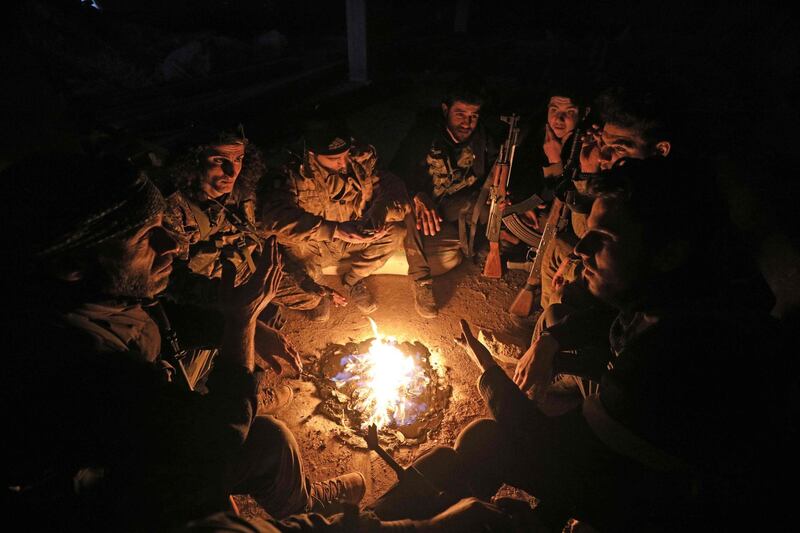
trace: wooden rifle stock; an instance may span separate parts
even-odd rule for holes
[[[509,125],[508,137],[505,142],[501,145],[499,155],[490,175],[490,191],[491,205],[487,224],[486,235],[489,242],[489,251],[483,271],[483,277],[498,279],[502,276],[502,264],[499,243],[503,212],[506,202],[508,185],[519,133],[517,126],[519,118],[516,114],[500,118]]]
[[[502,266],[499,243],[500,223],[502,216],[502,210],[504,206],[501,202],[505,202],[505,185],[509,169],[508,165],[499,162],[492,168],[493,184],[492,204],[490,210],[490,216],[487,225],[487,236],[489,240],[489,252],[487,256],[482,275],[487,278],[498,279],[502,276]]]
[[[525,285],[519,292],[510,306],[509,311],[511,314],[519,317],[525,317],[529,316],[534,306],[534,289],[541,284],[541,271],[546,251],[555,237],[557,230],[563,207],[563,202],[555,198],[546,222],[545,227],[536,254],[535,258]]]
[[[499,242],[489,242],[489,250],[483,270],[482,275],[487,278],[498,279],[502,277],[502,265],[499,246]]]

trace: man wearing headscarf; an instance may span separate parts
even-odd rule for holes
[[[235,266],[224,263],[219,299],[224,318],[223,333],[217,352],[185,353],[155,298],[167,285],[179,244],[164,224],[164,199],[149,179],[124,162],[78,155],[40,156],[17,163],[2,173],[2,179],[17,185],[19,196],[3,213],[5,228],[18,237],[8,247],[10,267],[3,279],[5,294],[17,293],[16,305],[4,307],[3,336],[9,346],[3,390],[10,436],[4,471],[14,507],[24,516],[34,516],[42,530],[160,530],[229,507],[229,494],[248,493],[275,518],[313,509],[324,510],[336,502],[357,502],[364,494],[363,477],[358,472],[313,485],[306,479],[297,443],[285,425],[270,417],[255,416],[260,369],[255,366],[254,345],[257,317],[274,296],[281,279],[282,264],[274,241],[267,241],[261,254],[254,254],[255,272],[246,282],[235,285]],[[195,387],[196,368],[213,356],[214,362],[201,393]]]

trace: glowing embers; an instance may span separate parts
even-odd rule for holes
[[[395,338],[381,336],[374,322],[370,320],[375,337],[358,343],[327,346],[318,362],[313,375],[322,401],[316,411],[348,428],[350,435],[340,435],[348,441],[354,432],[362,436],[370,424],[376,424],[384,440],[395,440],[399,443],[416,444],[424,440],[429,429],[439,425],[450,394],[450,387],[444,383],[444,371],[431,364],[431,353],[421,343],[399,342]]]

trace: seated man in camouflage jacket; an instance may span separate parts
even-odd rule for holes
[[[265,191],[261,197],[260,222],[263,230],[276,233],[290,256],[303,263],[310,277],[316,281],[321,281],[323,265],[349,261],[341,281],[349,288],[351,299],[365,315],[377,310],[377,304],[363,280],[385,263],[393,253],[401,247],[405,236],[404,220],[410,209],[405,188],[393,175],[376,170],[377,154],[373,147],[353,144],[350,137],[339,125],[327,122],[314,125],[307,134],[305,154],[282,169],[286,182],[279,191]]]
[[[278,290],[283,268],[274,237],[265,241],[262,252],[252,255],[257,268],[245,283],[235,284],[235,268],[226,261],[218,298],[222,328],[214,355],[183,350],[156,298],[167,286],[179,245],[164,221],[164,198],[150,180],[124,161],[55,153],[24,160],[3,171],[2,178],[21,184],[23,195],[5,212],[4,225],[19,236],[9,252],[15,259],[2,283],[7,294],[15,287],[21,298],[3,309],[3,336],[13,348],[6,359],[3,403],[12,433],[4,464],[7,503],[36,522],[36,531],[166,531],[193,518],[229,508],[229,494],[249,494],[275,519],[312,510],[330,514],[342,503],[356,504],[365,493],[364,476],[354,472],[326,482],[310,483],[296,439],[284,424],[270,416],[256,416],[260,374],[254,352],[258,317]],[[190,378],[208,356],[214,359],[202,393]],[[32,223],[29,214],[40,208],[49,215]]]
[[[407,242],[407,255],[414,256],[418,248],[422,267],[429,277],[444,273],[459,265],[463,257],[471,255],[477,224],[486,222],[488,211],[484,196],[482,205],[475,207],[497,153],[480,116],[485,100],[482,88],[472,81],[460,80],[444,95],[439,109],[421,114],[402,142],[389,168],[404,180],[413,203],[413,209]]]
[[[170,282],[169,295],[179,302],[213,309],[217,307],[218,286],[222,271],[222,257],[226,258],[237,267],[236,281],[239,285],[253,274],[253,255],[261,252],[265,236],[257,230],[255,224],[255,187],[265,170],[260,150],[250,143],[240,126],[230,130],[197,128],[186,153],[178,157],[166,170],[170,190],[174,189],[167,198],[168,212],[171,224],[183,238],[179,260]],[[332,290],[311,280],[299,265],[284,265],[285,272],[275,300],[277,306],[309,312],[320,318],[315,312],[325,295],[332,294]],[[260,318],[258,324],[257,347],[260,355],[280,374],[281,367],[274,358],[281,357],[299,370],[300,364],[298,354],[274,326],[279,325],[274,318],[275,309],[273,305]],[[285,386],[267,389],[272,408],[285,404],[291,396],[291,390]]]

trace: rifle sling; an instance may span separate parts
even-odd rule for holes
[[[467,257],[472,257],[474,254],[474,241],[482,209],[488,198],[490,190],[490,182],[494,175],[490,172],[483,186],[473,207],[470,223],[470,233],[466,253]]]

